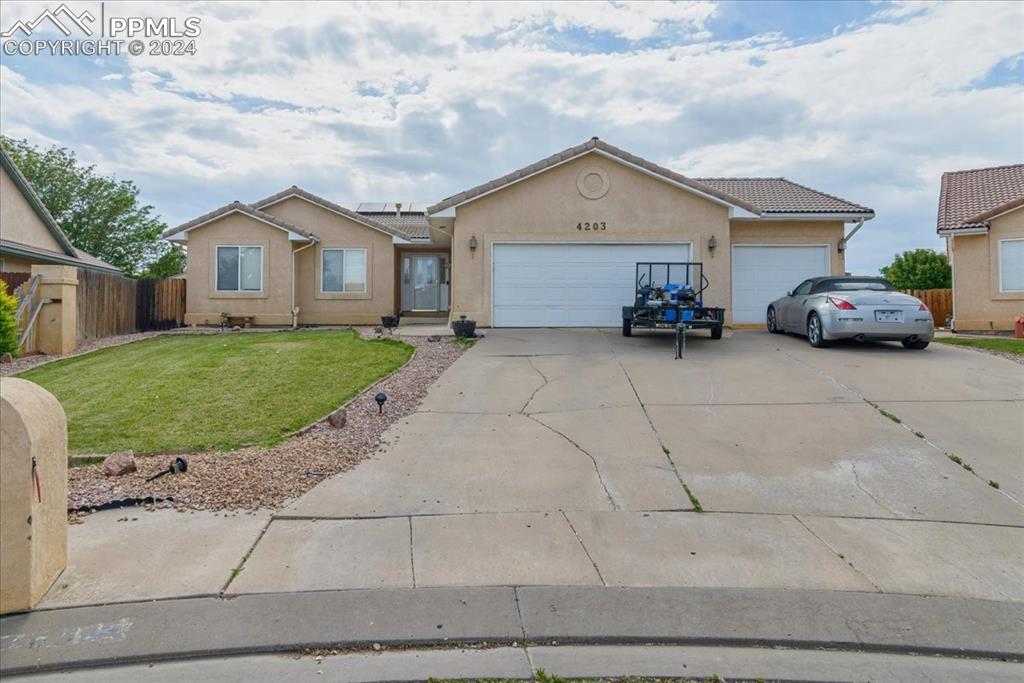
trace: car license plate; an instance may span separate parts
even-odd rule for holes
[[[880,310],[875,312],[875,318],[877,322],[886,323],[903,323],[903,311],[894,310],[886,310],[884,311]]]

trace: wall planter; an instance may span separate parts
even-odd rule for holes
[[[452,327],[454,334],[458,337],[468,338],[475,337],[475,333],[476,321],[467,319],[465,315],[461,315],[459,320],[452,321]]]

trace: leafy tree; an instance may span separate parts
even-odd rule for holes
[[[7,282],[0,281],[0,354],[11,353],[13,357],[18,355],[18,333],[16,316],[18,303],[16,297],[8,291]]]
[[[177,245],[173,245],[158,258],[147,266],[145,271],[139,276],[145,278],[162,278],[169,277],[180,274],[184,271],[186,262],[186,254],[184,249]]]
[[[43,150],[25,141],[0,136],[0,143],[36,190],[43,202],[75,246],[119,268],[133,277],[158,264],[162,276],[177,274],[183,270],[184,260],[180,255],[167,256],[175,250],[159,237],[167,225],[153,214],[153,207],[139,203],[139,190],[133,182],[97,174],[94,166],[81,165],[73,152],[56,146]]]
[[[952,286],[952,273],[945,254],[930,249],[920,248],[895,255],[894,261],[888,266],[881,268],[881,274],[892,283],[895,288],[905,290],[943,288],[948,288]]]

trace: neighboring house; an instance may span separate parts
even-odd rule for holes
[[[938,210],[937,230],[947,241],[947,251],[953,274],[953,329],[960,331],[1005,331],[1014,329],[1014,318],[1024,315],[1024,209],[1024,164],[943,173]]]
[[[381,316],[397,312],[471,317],[482,326],[619,326],[622,308],[634,298],[634,266],[637,261],[703,261],[710,285],[704,297],[707,304],[727,307],[727,323],[763,325],[767,304],[807,277],[844,273],[845,225],[872,219],[872,210],[780,178],[689,178],[594,139],[430,206],[383,204],[340,205],[294,187],[250,205],[236,202],[166,232],[164,237],[188,246],[188,286],[186,323],[217,324],[223,313],[250,317],[260,325],[311,324],[376,324]]]
[[[0,256],[0,272],[30,272],[32,264],[46,264],[67,265],[110,273],[121,274],[119,269],[73,246],[66,235],[42,202],[30,184],[5,151],[0,148]]]

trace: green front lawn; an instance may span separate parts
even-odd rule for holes
[[[936,337],[934,341],[940,343],[959,346],[965,346],[1020,355],[1024,355],[1024,340],[1012,338],[998,337],[989,338],[959,337],[944,337],[940,338]]]
[[[69,420],[69,448],[73,453],[105,453],[130,449],[140,452],[216,449],[225,450],[251,444],[269,445],[321,417],[404,364],[412,354],[411,346],[395,340],[362,340],[354,330],[300,331],[164,336],[97,351],[30,370],[18,375],[48,388],[61,402]]]

